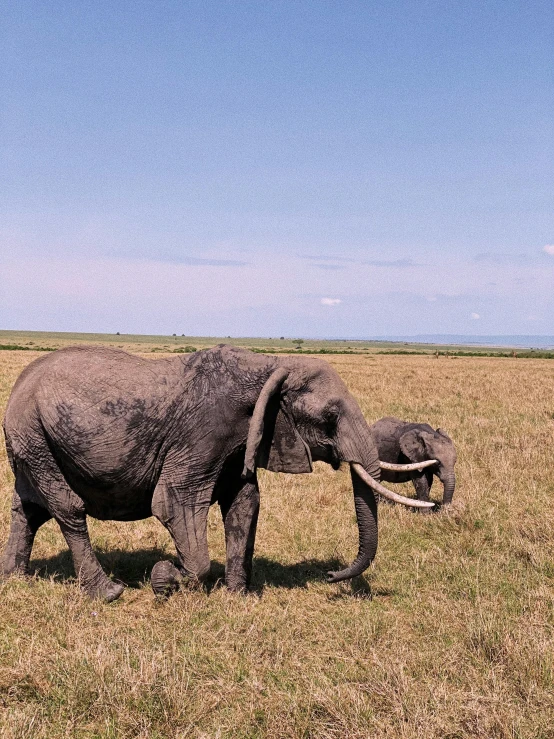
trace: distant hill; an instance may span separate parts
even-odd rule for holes
[[[546,349],[554,347],[554,336],[550,335],[493,335],[487,336],[447,334],[421,334],[409,336],[384,336],[374,337],[374,340],[383,341],[434,344],[478,346],[515,347]]]

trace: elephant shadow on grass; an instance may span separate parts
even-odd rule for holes
[[[156,547],[150,547],[131,551],[119,549],[111,549],[107,551],[95,550],[97,556],[103,569],[112,575],[115,580],[123,582],[127,587],[138,588],[149,581],[152,568],[156,562],[168,558],[168,553],[163,549]],[[32,559],[30,565],[31,574],[41,577],[51,577],[58,581],[75,580],[75,572],[71,555],[69,550],[64,550],[51,557]]]
[[[261,595],[268,586],[288,589],[307,588],[309,583],[324,582],[327,571],[340,569],[342,563],[335,558],[325,560],[315,559],[307,559],[291,564],[284,564],[272,558],[254,556],[251,592]],[[117,580],[122,582],[129,588],[139,588],[149,583],[152,567],[160,560],[168,559],[168,553],[160,548],[153,547],[130,551],[119,549],[96,552],[102,567]],[[51,577],[61,582],[75,579],[73,564],[69,551],[63,551],[51,557],[33,559],[31,563],[31,571],[33,575],[41,577]],[[353,595],[360,597],[372,597],[372,590],[364,577],[360,577],[342,585],[338,592],[332,591],[330,597],[341,598]],[[212,559],[211,571],[205,586],[208,593],[222,585],[224,581],[225,567],[223,563]],[[373,595],[388,595],[389,593],[377,591]]]
[[[271,559],[263,557],[254,558],[254,569],[252,579],[252,591],[261,596],[266,587],[278,587],[290,589],[297,588],[307,588],[310,582],[326,582],[327,571],[335,571],[344,567],[344,563],[335,558],[325,560],[313,559],[307,559],[297,563],[286,565]],[[372,599],[376,597],[386,597],[396,594],[392,590],[384,588],[376,588],[371,586],[364,575],[329,586],[328,600],[340,600],[353,597],[364,599]]]

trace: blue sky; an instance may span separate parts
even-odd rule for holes
[[[553,127],[554,7],[551,2],[498,0],[452,1],[189,1],[47,2],[4,2],[0,49],[1,81],[0,328],[226,335],[366,336],[427,333],[554,334],[554,226]]]

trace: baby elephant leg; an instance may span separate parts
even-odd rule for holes
[[[17,472],[15,487],[12,503],[12,513],[10,533],[8,541],[2,560],[0,574],[7,576],[16,572],[23,574],[28,574],[30,557],[35,536],[38,528],[52,517],[51,513],[34,500],[38,500],[27,479],[22,472]]]
[[[425,470],[415,474],[412,479],[418,500],[426,501],[430,501],[430,492],[432,481],[432,475],[427,474]],[[419,512],[424,513],[430,513],[432,509],[427,508],[423,509],[419,509]]]
[[[239,480],[238,489],[220,500],[220,506],[224,523],[226,546],[226,568],[225,581],[228,588],[233,591],[246,591],[250,584],[254,548],[259,508],[259,490],[257,480],[251,481]]]

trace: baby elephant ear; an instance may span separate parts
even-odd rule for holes
[[[399,442],[401,450],[406,457],[413,462],[419,462],[424,461],[427,457],[424,442],[419,431],[414,429],[403,434],[400,438]]]
[[[246,446],[245,461],[242,477],[246,479],[254,474],[257,467],[262,467],[274,472],[304,473],[312,471],[310,452],[300,436],[291,417],[286,411],[281,395],[283,385],[289,373],[284,369],[278,369],[268,378],[257,400],[250,423]]]

